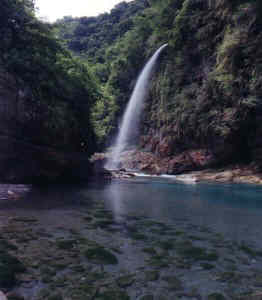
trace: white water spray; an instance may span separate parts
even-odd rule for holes
[[[113,152],[111,156],[106,163],[105,168],[110,170],[118,168],[120,161],[120,156],[127,146],[129,141],[132,134],[132,129],[136,128],[142,111],[143,105],[143,101],[146,96],[148,90],[148,86],[149,80],[153,70],[155,64],[161,52],[168,44],[163,44],[154,54],[147,63],[139,76],[135,87],[126,109],[124,115],[120,128],[120,131],[117,137],[116,142],[113,148]]]

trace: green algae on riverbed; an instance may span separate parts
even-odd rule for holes
[[[109,264],[113,265],[118,263],[118,260],[116,256],[102,246],[95,246],[97,247],[89,248],[90,249],[86,250],[85,255],[88,259],[97,263],[104,264]]]
[[[66,221],[59,223],[55,213],[53,223],[45,224],[45,217],[37,217],[37,222],[22,222],[21,220],[34,220],[32,216],[28,215],[10,218],[8,224],[0,229],[2,236],[0,247],[4,247],[9,255],[16,258],[22,268],[15,271],[24,272],[19,274],[12,273],[11,278],[12,285],[7,286],[7,290],[15,290],[27,300],[65,299],[80,300],[105,300],[176,299],[180,298],[185,299],[238,299],[245,300],[244,295],[260,288],[262,259],[260,255],[260,249],[255,248],[250,245],[234,243],[208,228],[194,226],[188,222],[178,222],[172,225],[141,216],[122,216],[121,220],[116,222],[111,212],[103,208],[100,202],[86,209],[66,211],[62,212],[61,218],[66,213]],[[113,233],[107,229],[113,229]]]
[[[13,287],[16,283],[17,282],[16,278],[16,274],[24,272],[26,269],[24,265],[13,255],[12,255],[8,252],[11,250],[16,251],[17,247],[1,237],[0,240],[0,289],[7,289]]]

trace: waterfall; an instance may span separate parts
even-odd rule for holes
[[[153,69],[158,57],[162,50],[169,44],[164,44],[157,50],[147,63],[139,76],[136,84],[124,114],[119,133],[117,137],[114,145],[112,154],[108,160],[105,166],[106,169],[117,169],[119,165],[120,161],[119,162],[120,155],[125,149],[127,147],[133,132],[137,127],[138,121],[139,121],[143,106],[143,100],[145,99],[148,89],[148,85]]]

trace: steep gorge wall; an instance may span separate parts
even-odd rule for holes
[[[196,167],[201,167],[239,162],[243,163],[254,162],[258,165],[262,165],[262,142],[261,138],[262,128],[262,71],[261,67],[262,55],[260,44],[262,39],[260,18],[257,9],[256,2],[239,1],[234,6],[225,1],[184,1],[182,7],[174,19],[173,27],[169,34],[169,48],[162,57],[159,67],[155,74],[145,110],[140,143],[142,148],[152,152],[163,158],[173,158],[184,152],[187,161],[188,156],[192,158]],[[177,172],[175,167],[169,172]],[[180,162],[183,164],[183,155]]]
[[[101,148],[108,145],[116,134],[124,111],[139,73],[146,62],[161,45],[168,43],[168,48],[162,53],[153,76],[150,91],[144,109],[144,113],[140,128],[139,147],[142,150],[155,156],[159,164],[166,164],[169,173],[174,173],[180,170],[236,163],[253,163],[260,168],[262,164],[262,142],[260,137],[262,132],[262,51],[260,46],[262,38],[262,4],[261,0],[150,0],[137,0],[130,2],[129,9],[125,4],[121,4],[122,13],[128,13],[131,26],[105,44],[99,44],[100,50],[97,56],[90,55],[87,49],[80,53],[93,63],[93,71],[101,87],[101,98],[92,105],[92,119]],[[105,32],[103,15],[93,20],[99,25],[95,34],[90,33],[88,26],[80,23],[87,40],[93,41],[97,35],[104,36]],[[114,12],[107,16],[107,22],[112,22],[112,31],[117,32],[121,23],[114,23]],[[139,7],[139,12],[134,14],[128,11],[133,5]],[[72,36],[84,42],[76,31]],[[74,52],[79,56],[79,50]]]
[[[38,141],[41,141],[41,134],[44,132],[39,132],[35,122],[31,118],[35,110],[32,105],[32,95],[29,87],[21,87],[13,76],[2,70],[0,78],[0,182],[31,183],[64,182],[78,182],[82,180],[86,180],[92,173],[88,155],[68,149],[42,143],[36,142],[36,136]]]

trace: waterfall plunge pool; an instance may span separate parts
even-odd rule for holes
[[[188,296],[193,290],[205,300],[211,293],[219,293],[228,299],[255,291],[261,274],[262,264],[262,239],[261,224],[262,202],[262,187],[248,184],[214,184],[208,183],[186,184],[171,177],[136,177],[128,180],[114,180],[110,182],[92,182],[85,186],[57,186],[41,189],[27,186],[5,185],[0,186],[0,235],[18,246],[17,253],[21,260],[25,259],[28,269],[25,283],[22,275],[21,284],[15,287],[15,291],[21,294],[27,299],[43,299],[38,295],[55,291],[61,293],[76,293],[75,299],[81,299],[81,281],[89,278],[90,282],[106,283],[102,280],[110,280],[110,291],[117,296],[119,292],[127,293],[131,300],[138,299],[153,293],[154,299],[172,299],[182,292]],[[118,264],[102,262],[97,258],[87,257],[88,249],[98,249],[98,245],[109,250],[117,259]],[[61,285],[62,277],[67,285]],[[120,278],[125,279],[124,283],[119,283]],[[185,300],[191,297],[181,296]],[[43,260],[46,265],[43,269]],[[54,269],[59,265],[59,270]]]

